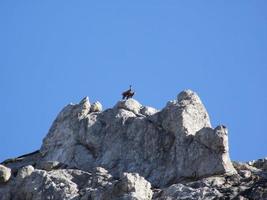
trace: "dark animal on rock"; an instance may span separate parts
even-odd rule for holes
[[[131,87],[132,87],[130,84],[130,89],[122,93],[122,98],[123,100],[126,99],[132,98],[134,96],[135,92],[133,91],[132,91]]]

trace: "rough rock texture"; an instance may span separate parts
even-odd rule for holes
[[[0,199],[25,200],[44,200],[51,199],[66,200],[70,199],[72,200],[103,199],[127,199],[131,200],[138,199],[142,200],[152,199],[152,192],[150,183],[148,182],[137,174],[124,173],[120,179],[114,179],[104,168],[97,168],[91,173],[86,172],[74,169],[61,169],[50,171],[46,171],[32,168],[32,171],[22,178],[22,176],[17,176],[10,182],[8,187],[0,189]]]
[[[30,176],[34,170],[34,167],[30,165],[23,167],[19,170],[17,175],[17,179],[21,179],[21,180],[27,177],[28,176]]]
[[[96,102],[91,105],[90,112],[101,112],[103,108],[102,109],[102,104],[101,103],[97,101],[98,102]]]
[[[6,183],[0,186],[0,200],[44,200],[49,199],[62,200],[66,199],[77,200],[108,200],[112,199],[117,200],[148,200],[152,199],[157,200],[166,200],[179,199],[189,200],[193,199],[204,200],[228,199],[245,200],[266,200],[267,196],[267,171],[255,167],[247,163],[243,163],[233,162],[238,173],[233,175],[216,175],[196,180],[190,179],[175,183],[167,187],[159,188],[152,188],[150,183],[142,177],[136,173],[123,173],[120,177],[114,178],[108,171],[103,168],[99,167],[92,169],[92,173],[76,169],[59,169],[48,171],[35,169],[31,166],[23,167],[17,174],[13,174],[12,178]]]
[[[207,112],[200,99],[194,92],[187,90],[178,95],[177,100],[169,102],[165,108],[159,112],[147,107],[143,107],[140,103],[133,99],[118,102],[114,107],[103,112],[90,112],[88,99],[76,105],[69,105],[62,110],[56,119],[44,141],[40,151],[43,157],[42,160],[53,161],[58,161],[67,165],[88,171],[94,167],[101,166],[108,170],[113,175],[117,177],[124,172],[131,172],[138,173],[151,182],[153,186],[163,186],[168,185],[179,180],[192,177],[196,178],[210,175],[227,173],[231,174],[236,173],[230,161],[228,151],[228,141],[227,130],[224,126],[219,126],[215,129],[211,128],[209,117]]]
[[[238,173],[234,175],[228,176],[212,176],[195,181],[190,180],[185,182],[181,183],[174,184],[166,189],[155,191],[153,199],[165,200],[174,199],[184,199],[188,200],[192,199],[203,200],[201,199],[210,200],[215,200],[219,199],[224,200],[232,199],[239,200],[267,200],[267,172],[253,167],[245,163],[235,163],[235,166]],[[246,169],[246,173],[244,173],[244,169]]]
[[[263,170],[267,171],[267,156],[266,158],[257,160],[256,161],[252,161],[250,164],[255,167],[258,168],[262,169]]]
[[[158,112],[158,110],[154,108],[147,106],[145,106],[141,108],[140,113],[146,116],[150,116]]]
[[[138,199],[143,200],[152,199],[153,192],[152,192],[151,188],[151,184],[142,177],[135,173],[131,174],[132,173],[123,173],[122,177],[118,183],[116,185],[113,193],[117,193],[116,196],[120,196],[120,198],[127,199]]]
[[[4,183],[8,181],[10,179],[11,175],[11,169],[8,168],[2,165],[0,165],[0,183]]]
[[[11,169],[10,177],[4,181],[0,182],[0,200],[39,200],[50,199],[59,200],[63,199],[80,200],[145,200],[156,199],[160,200],[183,199],[267,199],[267,184],[266,159],[259,160],[246,163],[231,162],[229,157],[228,140],[228,130],[223,124],[212,129],[208,114],[199,97],[193,91],[187,90],[180,93],[175,100],[171,101],[160,111],[148,106],[142,106],[138,101],[131,99],[120,101],[112,108],[102,111],[102,105],[98,102],[90,104],[88,96],[78,104],[69,104],[59,113],[43,142],[41,149],[32,153],[21,156],[17,158],[5,160],[2,164]]]

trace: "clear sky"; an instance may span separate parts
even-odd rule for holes
[[[112,1],[91,1],[85,0],[69,1],[65,0],[29,1],[13,1],[1,0],[0,5],[0,93],[0,161],[39,149],[44,138],[57,114],[66,104],[79,102],[84,96],[89,96],[91,101],[99,100],[105,108],[112,107],[121,97],[121,92],[131,84],[137,92],[135,97],[140,103],[158,108],[164,107],[167,101],[175,98],[181,90],[189,88],[197,92],[208,110],[213,126],[224,124],[229,128],[230,154],[232,159],[244,161],[261,158],[267,156],[267,35],[267,0],[207,1],[158,0]]]

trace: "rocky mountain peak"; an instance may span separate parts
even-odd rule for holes
[[[188,90],[185,90],[181,92],[177,95],[177,99],[178,103],[182,105],[185,104],[191,104],[198,103],[202,104],[202,103],[199,97],[196,93],[191,90],[187,89]]]
[[[83,98],[78,104],[70,104],[63,108],[54,121],[39,151],[3,162],[7,167],[1,167],[3,173],[8,174],[8,169],[12,169],[13,175],[8,183],[9,176],[5,175],[5,186],[0,189],[0,194],[7,194],[0,199],[20,199],[26,195],[26,199],[151,199],[179,198],[178,193],[189,191],[198,195],[205,193],[217,198],[223,196],[223,191],[217,190],[213,192],[211,182],[199,185],[200,190],[195,190],[195,186],[182,184],[203,180],[208,177],[220,176],[225,178],[239,176],[241,167],[234,167],[229,157],[228,138],[228,129],[223,125],[212,128],[207,110],[196,93],[190,90],[185,90],[178,94],[176,99],[168,102],[162,110],[143,105],[133,98],[119,101],[113,108],[103,110],[100,102],[90,103],[88,97]],[[16,189],[14,186],[24,181],[24,187]],[[218,184],[227,180],[221,180],[215,178]],[[31,186],[32,180],[39,185]]]
[[[147,115],[141,111],[145,109],[137,100],[131,98],[127,100],[121,100],[111,109],[104,110],[103,112],[91,112],[90,105],[88,98],[84,98],[79,104],[65,107],[57,119],[56,119],[44,141],[40,151],[43,156],[41,160],[54,161],[58,161],[72,167],[82,169],[88,171],[92,168],[100,166],[106,169],[114,176],[119,176],[124,172],[131,172],[138,173],[151,182],[153,186],[166,186],[178,180],[193,177],[195,178],[214,174],[235,173],[229,158],[228,151],[227,134],[218,129],[212,129],[210,123],[208,114],[205,108],[197,94],[189,90],[185,90],[178,95],[177,100],[173,101],[160,111]]]

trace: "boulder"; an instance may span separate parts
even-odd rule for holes
[[[141,108],[140,113],[146,116],[149,116],[153,115],[158,112],[158,110],[152,107],[146,106],[145,106]]]
[[[16,178],[21,179],[23,179],[31,175],[34,170],[34,167],[30,165],[26,166],[22,168],[18,171],[17,176]]]
[[[160,112],[162,126],[167,130],[174,133],[182,140],[189,135],[194,135],[203,128],[211,128],[211,124],[210,121],[209,116],[205,107],[196,93],[190,90],[186,90],[177,95],[177,100],[172,101],[168,102],[167,106]]]
[[[2,165],[0,165],[0,183],[5,183],[10,179],[11,175],[11,169],[6,167]]]
[[[94,102],[91,106],[90,112],[101,112],[103,108],[102,109],[102,105],[99,101],[95,101],[97,102]]]
[[[151,184],[138,174],[136,173],[123,173],[123,174],[119,182],[114,186],[113,193],[113,198],[115,199],[120,198],[118,199],[137,200],[135,199],[142,200],[151,200],[153,195],[153,193],[151,189]]]
[[[132,98],[129,99],[120,101],[116,104],[115,108],[118,109],[123,109],[133,112],[134,114],[138,114],[140,111],[142,107],[142,105],[136,100]]]

